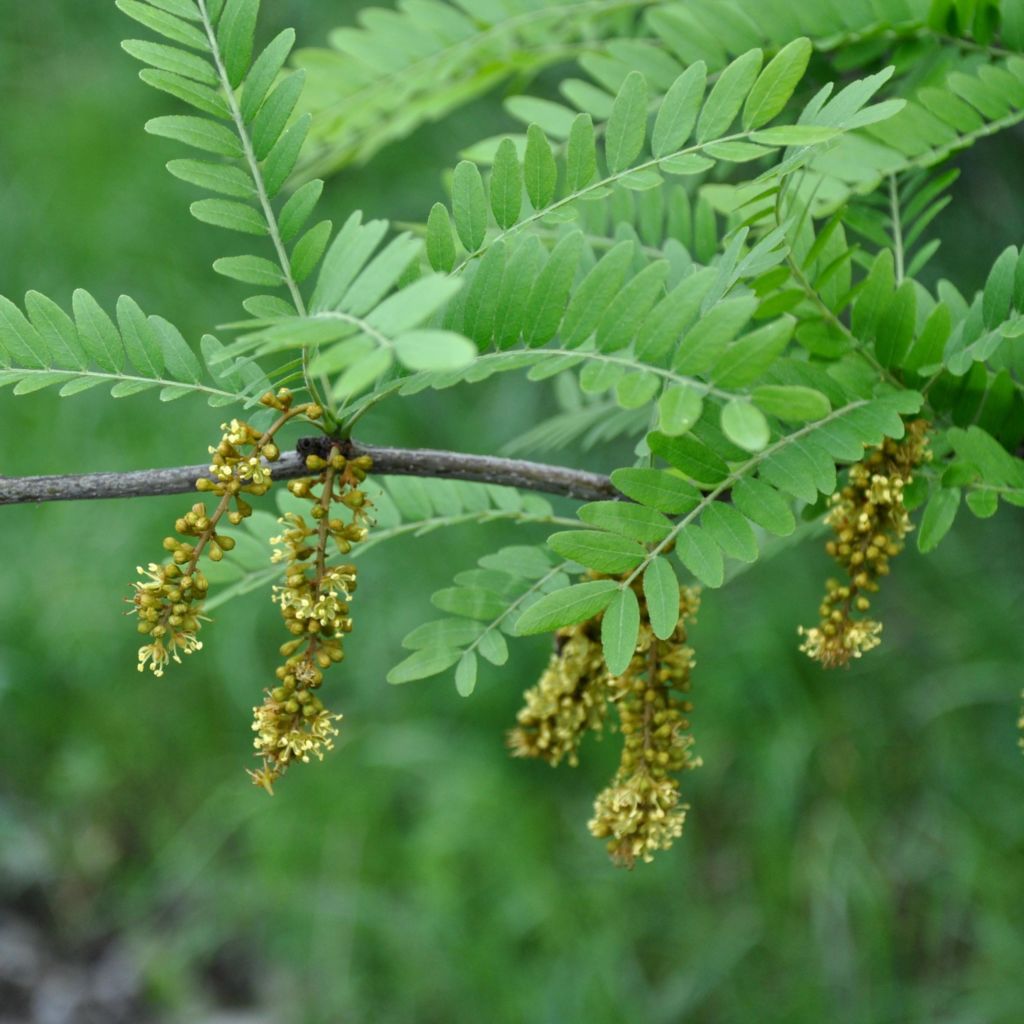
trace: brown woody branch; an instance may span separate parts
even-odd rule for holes
[[[583,500],[615,499],[621,497],[607,476],[569,468],[521,460],[426,449],[405,449],[371,446],[349,440],[341,443],[344,454],[351,458],[366,455],[373,459],[373,474],[444,478],[517,487]],[[193,491],[197,478],[209,476],[208,464],[173,468],[69,475],[18,477],[0,477],[0,505],[57,501],[168,495]],[[284,454],[272,467],[275,479],[292,479],[308,474],[304,462],[307,453],[318,451],[326,439],[308,438],[300,441],[296,451]]]

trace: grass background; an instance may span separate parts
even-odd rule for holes
[[[931,558],[903,555],[880,600],[886,643],[848,673],[824,674],[796,652],[795,625],[813,620],[828,561],[815,545],[776,556],[706,600],[696,629],[695,736],[706,766],[685,780],[692,809],[685,838],[653,865],[616,872],[584,828],[592,799],[614,768],[614,743],[591,744],[577,771],[510,761],[502,735],[547,656],[543,639],[519,642],[506,669],[487,674],[469,702],[439,679],[397,689],[383,683],[406,629],[429,616],[428,594],[484,552],[523,535],[503,526],[397,542],[363,562],[354,633],[329,701],[346,712],[340,748],[324,765],[293,773],[272,802],[246,784],[250,709],[266,682],[279,640],[275,609],[258,593],[220,610],[202,655],[160,681],[134,672],[136,635],[119,613],[136,564],[153,558],[182,497],[4,509],[0,515],[0,1021],[91,1021],[83,992],[121,977],[130,1021],[264,1021],[279,1024],[644,1021],[1014,1024],[1024,1003],[1021,903],[1024,875],[1023,765],[1014,734],[1024,655],[1024,516],[1018,509],[984,525],[965,519]],[[117,48],[130,26],[109,4],[1,2],[0,293],[17,298],[34,287],[65,303],[80,285],[109,305],[122,290],[179,325],[189,339],[237,314],[244,290],[208,270],[226,239],[186,215],[191,191],[161,170],[177,147],[144,135],[141,124],[174,104],[136,82],[137,65]],[[113,402],[95,391],[70,399],[0,393],[0,474],[117,469],[197,461],[222,415],[189,398],[164,407],[145,394]],[[372,214],[419,220],[441,192],[440,175],[460,146],[495,130],[499,98],[489,98],[330,181],[326,201],[337,222],[357,206]],[[1013,184],[1021,153],[1020,134],[990,140],[964,158],[956,204],[938,222],[948,239],[937,268],[965,288],[977,287],[1000,248],[1023,237],[1024,202]],[[536,420],[548,398],[506,377],[494,387],[417,398],[366,421],[365,438],[491,452]],[[294,24],[307,44],[352,16],[353,4],[267,3],[262,36]],[[17,982],[12,955],[33,947],[39,980]]]

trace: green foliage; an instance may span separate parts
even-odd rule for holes
[[[379,526],[368,539],[339,756],[264,809],[237,794],[247,735],[236,723],[267,677],[266,601],[225,599],[278,578],[265,541],[280,528],[266,511],[223,563],[211,641],[178,689],[112,684],[111,665],[130,663],[129,645],[110,628],[113,562],[145,557],[165,526],[161,501],[9,509],[11,537],[47,540],[9,546],[2,692],[10,766],[0,851],[12,904],[44,903],[65,948],[90,925],[143,952],[146,986],[175,1016],[201,1018],[210,976],[252,978],[251,1000],[281,1021],[391,1016],[468,1021],[483,1004],[499,1019],[527,1019],[540,1005],[561,1020],[682,1019],[805,1021],[833,1018],[1017,1020],[1019,944],[1005,916],[1017,884],[1012,681],[1020,659],[1008,573],[978,571],[1014,548],[1012,507],[1022,505],[1018,262],[1004,253],[1020,211],[994,186],[999,141],[980,146],[950,215],[948,165],[878,175],[880,138],[858,128],[864,180],[816,194],[806,164],[778,192],[741,186],[767,168],[757,161],[717,165],[640,193],[617,187],[566,226],[552,217],[515,230],[535,239],[506,280],[509,245],[488,245],[460,273],[466,283],[417,328],[469,336],[495,312],[498,290],[527,286],[570,228],[585,236],[565,308],[576,307],[544,347],[528,349],[524,336],[453,371],[400,369],[348,402],[364,438],[485,450],[491,443],[609,472],[651,504],[593,502],[550,522],[495,503],[479,485],[461,485],[458,504],[440,489],[395,525],[378,499]],[[476,561],[510,544],[557,566],[541,542],[546,532],[602,531],[652,548],[714,488],[669,460],[729,473],[805,424],[761,408],[779,389],[808,388],[839,411],[847,394],[884,396],[887,384],[923,393],[935,456],[907,495],[921,544],[960,511],[933,556],[894,565],[883,650],[828,686],[796,655],[792,627],[814,606],[824,560],[808,546],[771,557],[814,533],[826,501],[805,502],[756,470],[698,513],[686,556],[705,572],[710,538],[729,580],[758,546],[755,572],[706,597],[698,626],[697,740],[706,768],[693,776],[688,839],[670,859],[611,885],[578,825],[606,763],[607,742],[559,787],[496,754],[517,687],[536,678],[550,639],[510,643],[509,662],[498,670],[463,637],[483,621],[426,607],[432,586],[491,591],[499,581]],[[102,359],[156,384],[123,404],[96,391],[62,407],[53,388],[27,401],[5,396],[6,473],[199,462],[212,412],[147,406],[163,388],[192,383],[192,369],[156,371],[121,331],[116,284],[176,322],[200,362],[205,326],[232,319],[237,284],[203,281],[194,266],[195,224],[177,227],[143,154],[158,145],[212,197],[254,203],[253,177],[230,157],[183,158],[173,144],[125,131],[108,99],[107,61],[91,86],[79,31],[102,32],[108,13],[28,8],[16,15],[3,57],[16,87],[20,67],[6,58],[54,17],[75,37],[74,62],[43,78],[34,46],[22,79],[48,88],[10,90],[5,226],[11,225],[5,289],[43,340],[23,368],[25,328],[4,313],[1,344],[13,383],[80,366],[63,338],[78,338],[87,368],[103,379]],[[692,61],[645,44],[646,17],[573,38],[609,84],[561,66],[509,104],[539,126],[558,173],[578,189],[603,172],[603,138],[620,68],[649,75],[648,139],[654,140],[659,96],[701,59],[712,86],[729,57],[763,48],[763,75],[777,52],[804,33],[816,49],[787,109],[795,114],[820,84],[897,66],[878,98],[904,98],[981,136],[1001,126],[943,84],[946,74],[1004,66],[1013,5],[936,3],[931,36],[921,35],[927,4],[646,4],[682,19]],[[446,139],[433,132],[335,190],[283,188],[273,203],[287,249],[326,216],[343,225],[353,205],[389,202],[428,211],[442,193],[424,167]],[[444,616],[452,638],[425,647],[475,700],[458,708],[434,685],[380,691],[402,631]],[[720,302],[753,295],[759,303],[710,374],[673,368],[684,335]],[[224,265],[257,293],[257,318],[288,320],[281,266],[268,236],[247,236]],[[651,265],[633,294],[656,297],[641,319],[645,345],[600,352],[606,306],[588,320],[594,295],[609,302]],[[654,556],[641,576],[652,621],[665,633],[690,574],[676,549]],[[509,147],[522,171],[526,134],[504,144],[505,188],[492,193],[488,161],[479,159],[491,236],[531,211],[524,181],[515,218]],[[200,117],[225,103],[207,55],[160,35],[163,59],[193,70]],[[839,479],[863,451],[863,429],[837,420],[826,426]],[[284,56],[238,91],[247,125],[278,79]],[[62,537],[115,537],[119,556],[80,563]],[[725,409],[762,415],[770,431],[745,448],[727,425]],[[977,297],[976,229],[956,230],[961,198],[994,250]],[[766,260],[702,305],[770,233],[786,226]],[[153,76],[152,114],[175,114],[183,83]],[[466,113],[462,128],[483,135],[505,127],[493,105]],[[580,120],[549,88],[561,77],[568,93],[607,107]],[[702,273],[675,325],[663,300],[683,281]],[[88,301],[71,304],[72,276],[85,276],[120,341]],[[584,275],[618,245],[606,281],[580,298]],[[104,102],[118,171],[94,145]],[[54,644],[53,580],[73,599]],[[543,43],[575,30],[565,17],[538,22]],[[839,171],[839,144],[822,143],[816,170]],[[189,0],[149,4],[200,26]],[[211,381],[238,410],[254,389]],[[665,893],[685,890],[685,911],[667,923]],[[437,264],[417,253],[396,283]],[[609,657],[620,655],[629,622],[620,614]],[[416,536],[429,519],[470,528]],[[38,159],[59,148],[71,178]],[[871,298],[857,290],[884,251]],[[462,256],[446,204],[449,226],[450,270]],[[601,378],[589,364],[625,370],[610,387]],[[405,132],[401,117],[378,117],[382,132]],[[55,296],[68,313],[56,313],[27,286]],[[800,493],[827,482],[818,461]],[[508,357],[508,374],[485,381],[487,367]],[[391,90],[370,88],[373,104],[395,103]],[[301,9],[304,30],[328,11]],[[296,371],[269,360],[275,383]],[[386,178],[414,164],[400,187]],[[414,394],[429,376],[439,392]]]
[[[201,153],[168,162],[172,175],[206,193],[190,205],[197,221],[245,237],[246,250],[216,259],[214,271],[253,290],[227,344],[204,335],[198,357],[180,332],[122,297],[113,318],[85,291],[76,291],[71,315],[38,293],[0,304],[0,380],[21,393],[59,383],[62,395],[109,381],[116,396],[159,386],[164,399],[199,391],[214,404],[248,404],[271,384],[303,387],[341,437],[384,402],[409,405],[434,390],[447,407],[491,378],[519,371],[538,394],[552,381],[559,408],[512,442],[519,454],[573,445],[596,450],[622,500],[589,502],[565,517],[537,498],[435,481],[391,484],[377,496],[379,528],[361,552],[390,537],[494,519],[559,525],[546,542],[499,547],[433,595],[445,617],[412,630],[389,679],[398,684],[452,671],[460,694],[473,692],[482,664],[504,665],[508,637],[553,630],[600,616],[604,657],[613,674],[627,668],[641,626],[634,583],[642,586],[656,636],[669,637],[676,625],[680,580],[716,588],[802,524],[821,519],[847,468],[918,414],[932,423],[934,459],[908,488],[907,507],[922,508],[918,548],[929,552],[948,534],[962,505],[982,519],[1024,495],[1019,445],[1024,434],[1024,252],[1011,245],[997,258],[977,296],[923,276],[940,242],[930,236],[957,177],[949,156],[1024,119],[1022,3],[827,3],[792,9],[750,0],[453,6],[436,0],[363,13],[360,28],[337,30],[328,51],[299,51],[289,29],[259,48],[257,0],[119,1],[119,8],[160,38],[123,44],[145,67],[140,78],[188,109],[150,119],[147,132]],[[463,151],[422,223],[401,226],[347,211],[339,228],[316,212],[326,187],[314,174],[356,160],[512,75],[523,88],[538,70],[573,58],[579,71],[552,71],[559,95],[509,95],[506,112],[524,128],[481,139]],[[274,529],[269,516],[255,517],[223,576],[222,601],[275,577],[256,544]]]

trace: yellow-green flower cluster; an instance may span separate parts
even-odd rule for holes
[[[538,684],[524,692],[524,705],[517,714],[517,726],[508,732],[507,741],[514,756],[541,758],[556,767],[563,759],[573,766],[578,765],[578,748],[583,735],[588,731],[601,731],[606,716],[610,678],[602,655],[599,630],[595,621],[591,620],[579,625],[561,628],[555,635],[556,648]]]
[[[656,851],[666,849],[682,834],[687,806],[680,803],[679,773],[698,767],[701,762],[692,752],[693,739],[687,733],[692,706],[687,699],[694,660],[692,648],[687,645],[686,622],[694,617],[699,606],[699,592],[691,589],[681,593],[680,620],[672,636],[660,641],[651,629],[645,612],[642,616],[640,634],[634,658],[625,673],[613,682],[611,697],[617,708],[624,745],[618,770],[610,785],[598,795],[589,828],[593,835],[606,840],[609,853],[616,864],[632,868],[638,859],[650,863]]]
[[[270,463],[280,456],[272,438],[279,426],[300,412],[317,417],[320,408],[311,406],[292,407],[292,395],[286,388],[276,393],[266,393],[260,402],[281,412],[277,422],[264,433],[237,419],[222,425],[223,435],[218,445],[209,449],[211,456],[210,475],[195,482],[197,491],[215,494],[220,500],[212,512],[200,501],[174,523],[178,536],[166,536],[162,545],[171,556],[168,562],[137,568],[142,579],[133,584],[132,610],[138,617],[138,631],[149,639],[139,650],[138,670],[149,668],[160,677],[171,660],[180,663],[182,654],[189,654],[203,647],[197,636],[202,620],[202,603],[210,585],[198,566],[202,554],[217,562],[234,547],[235,540],[218,532],[218,524],[224,516],[234,526],[253,513],[243,495],[263,495],[270,486]]]
[[[329,712],[316,693],[323,681],[324,671],[344,658],[343,636],[353,628],[348,606],[356,587],[356,567],[349,564],[328,567],[326,561],[329,542],[343,555],[366,536],[369,524],[369,502],[360,487],[372,462],[364,456],[349,462],[335,446],[326,459],[311,454],[306,461],[307,468],[320,476],[289,482],[292,493],[311,502],[310,521],[298,513],[288,513],[280,520],[286,529],[271,541],[279,546],[272,560],[286,563],[283,584],[274,588],[274,597],[291,638],[279,648],[285,662],[276,670],[278,685],[267,691],[263,704],[254,708],[255,749],[262,765],[249,773],[254,783],[271,792],[273,784],[296,759],[305,763],[331,749],[338,732],[335,722],[343,716]],[[332,502],[338,502],[350,512],[348,521],[330,516]]]
[[[682,832],[686,806],[680,804],[678,773],[700,765],[691,752],[692,738],[688,736],[690,704],[686,698],[695,657],[687,642],[686,622],[693,619],[699,606],[699,588],[685,589],[680,594],[680,618],[672,635],[663,641],[654,636],[640,583],[634,585],[641,611],[641,622],[635,654],[625,672],[617,678],[608,672],[601,648],[601,616],[556,631],[556,648],[538,684],[525,692],[516,727],[508,733],[508,744],[514,756],[539,758],[554,766],[562,762],[578,766],[580,742],[587,732],[603,732],[610,707],[616,707],[623,746],[619,767],[611,783],[597,797],[589,831],[604,841],[615,864],[632,867],[638,859],[649,863],[657,850],[667,849]]]
[[[819,626],[798,630],[804,638],[800,649],[827,668],[843,666],[879,644],[883,624],[866,616],[872,604],[869,595],[879,591],[879,579],[890,573],[890,560],[902,551],[905,537],[912,528],[903,500],[904,487],[912,481],[915,468],[932,457],[928,447],[928,421],[916,420],[907,425],[905,436],[899,441],[887,439],[860,462],[850,467],[847,485],[832,497],[826,520],[835,533],[825,548],[845,573],[845,580],[829,579],[819,613]]]

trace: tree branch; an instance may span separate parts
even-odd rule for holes
[[[511,486],[585,500],[617,499],[621,497],[607,476],[569,468],[521,460],[426,449],[405,449],[371,446],[349,440],[341,442],[342,452],[350,458],[366,455],[373,459],[373,474],[436,477]],[[209,475],[208,464],[173,468],[69,475],[20,477],[0,477],[0,505],[57,501],[167,495],[193,491],[198,478]],[[319,451],[330,438],[302,438],[294,452],[285,453],[273,466],[273,477],[282,481],[309,474],[304,464],[306,454]]]

